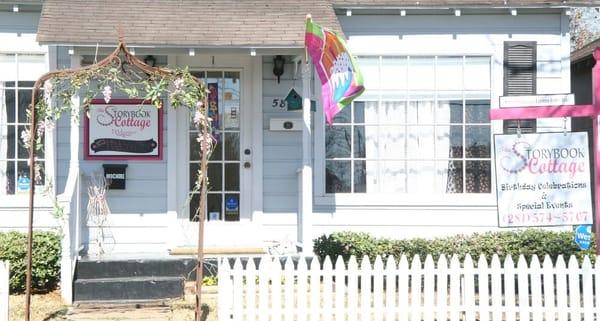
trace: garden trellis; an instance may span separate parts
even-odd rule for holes
[[[205,215],[207,180],[206,172],[208,157],[213,147],[210,119],[207,115],[207,90],[204,84],[196,78],[186,69],[167,69],[147,65],[129,51],[121,34],[115,50],[102,60],[86,67],[52,71],[43,75],[36,81],[32,91],[32,98],[28,114],[30,126],[21,137],[29,149],[30,178],[36,177],[35,160],[35,152],[42,148],[42,135],[45,129],[50,130],[62,113],[69,111],[78,118],[82,111],[86,113],[94,98],[103,97],[106,102],[110,102],[113,92],[122,92],[132,98],[141,98],[152,103],[157,108],[162,108],[162,99],[168,99],[173,108],[184,107],[189,108],[198,131],[197,141],[200,145],[201,161],[196,188],[201,191],[199,211],[199,223],[196,304],[196,318],[200,317],[200,297],[202,276],[204,220]],[[25,321],[30,319],[32,254],[32,233],[35,186],[35,179],[30,179],[27,255]],[[72,104],[72,97],[85,93],[81,101],[82,108]]]

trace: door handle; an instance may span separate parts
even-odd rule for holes
[[[243,166],[245,167],[243,168],[249,169],[247,168],[251,168],[251,163],[249,162],[244,162]]]

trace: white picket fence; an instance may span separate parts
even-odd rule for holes
[[[8,321],[9,317],[9,263],[7,262],[0,261],[0,321]]]
[[[227,320],[342,321],[372,321],[394,320],[405,321],[462,320],[467,321],[580,320],[589,321],[600,320],[600,256],[596,260],[595,269],[587,256],[580,267],[576,257],[570,257],[567,266],[560,256],[554,265],[550,257],[545,257],[542,265],[536,256],[532,257],[529,266],[524,256],[519,257],[516,267],[511,257],[507,257],[502,265],[498,256],[493,256],[490,265],[483,256],[475,264],[469,255],[462,263],[455,255],[449,261],[442,255],[437,263],[428,255],[423,265],[418,255],[411,262],[404,256],[397,262],[391,257],[384,262],[379,256],[372,265],[366,256],[359,265],[353,256],[346,265],[339,256],[334,265],[328,257],[322,265],[315,259],[308,265],[303,257],[296,263],[287,259],[283,265],[278,258],[263,257],[257,265],[251,260],[244,264],[238,258],[231,267],[228,259],[222,259],[219,264],[218,320]]]

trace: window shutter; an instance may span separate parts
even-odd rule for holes
[[[532,95],[536,93],[536,42],[505,42],[504,75],[504,96],[521,95]]]
[[[504,96],[528,95],[532,95],[536,94],[536,67],[537,55],[536,50],[537,42],[504,42]],[[532,133],[536,132],[537,123],[536,119],[527,119],[525,120],[505,120],[503,123],[504,134],[513,134],[517,132],[517,128],[520,128],[522,133]]]

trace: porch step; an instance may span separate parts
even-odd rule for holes
[[[74,283],[74,302],[104,302],[108,301],[117,302],[158,300],[176,298],[182,297],[184,292],[184,277],[129,277],[125,278],[78,279]]]

